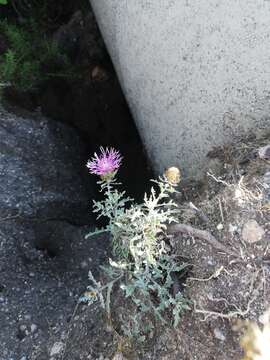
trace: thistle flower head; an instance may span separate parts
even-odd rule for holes
[[[95,153],[93,157],[87,163],[87,167],[89,170],[91,174],[95,174],[100,176],[104,180],[112,178],[115,174],[119,168],[121,164],[122,158],[119,152],[113,148],[106,148],[100,147],[100,154]]]

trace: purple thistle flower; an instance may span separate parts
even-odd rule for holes
[[[90,171],[91,174],[95,174],[100,176],[104,178],[111,177],[114,175],[114,174],[119,168],[121,164],[122,158],[119,152],[113,148],[106,148],[100,147],[100,154],[95,153],[93,158],[87,162],[87,167]]]

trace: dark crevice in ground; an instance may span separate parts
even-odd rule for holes
[[[47,30],[47,34],[57,45],[60,50],[68,59],[76,71],[74,77],[58,76],[56,67],[56,76],[44,81],[35,89],[25,92],[19,91],[13,88],[7,88],[4,94],[6,99],[14,105],[36,111],[37,109],[50,118],[72,126],[86,143],[88,149],[89,157],[102,146],[111,146],[117,148],[125,158],[119,173],[120,180],[130,196],[138,200],[142,199],[144,193],[149,187],[149,181],[153,176],[153,172],[135,123],[129,109],[97,25],[89,3],[84,1],[79,1],[76,5],[71,1],[60,1],[58,5],[49,1],[46,7],[48,20],[54,17],[57,12],[57,28]],[[62,17],[59,16],[62,6]]]
[[[0,186],[0,325],[0,360],[35,360],[62,359],[63,350],[69,341],[70,326],[80,318],[73,315],[78,301],[88,285],[88,270],[93,271],[94,276],[98,276],[99,266],[107,261],[109,250],[109,236],[105,234],[85,239],[85,235],[95,227],[91,209],[91,199],[96,197],[95,180],[93,176],[87,174],[86,161],[101,146],[113,146],[125,157],[118,177],[129,195],[140,201],[149,186],[152,170],[138,132],[99,32],[88,2],[50,1],[51,6],[65,6],[64,16],[57,18],[57,26],[48,25],[48,35],[54,37],[80,71],[78,79],[70,79],[57,77],[43,83],[34,91],[22,92],[9,88],[4,94],[5,106],[12,114],[0,110],[0,153],[4,158],[0,162],[0,175],[2,187]],[[99,333],[99,326],[105,321],[102,313],[94,307],[89,311],[87,306],[81,305],[78,310],[88,318],[87,324],[80,320],[79,326],[83,327],[82,336]],[[94,339],[93,356],[99,355],[102,339]],[[70,49],[70,38],[76,38],[76,44]],[[6,15],[13,16],[11,9],[5,7]],[[5,50],[0,37],[0,52]],[[83,2],[83,12],[76,12],[80,7]],[[46,115],[50,120],[44,119],[41,115]]]

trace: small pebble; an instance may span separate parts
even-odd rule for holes
[[[125,359],[122,353],[120,352],[118,352],[114,355],[113,360],[125,360]]]
[[[238,228],[236,225],[230,224],[229,225],[229,232],[232,234],[236,233]]]
[[[270,160],[270,145],[269,145],[262,147],[258,149],[258,154],[260,158],[266,160]]]
[[[222,231],[224,227],[222,223],[219,223],[217,226],[217,230],[221,231],[221,229]]]
[[[226,339],[225,335],[223,333],[220,329],[216,328],[214,330],[215,339],[216,338],[221,341],[225,341]]]
[[[20,325],[18,331],[17,338],[18,336],[19,340],[23,340],[28,334],[27,328],[26,325]]]
[[[80,265],[82,269],[84,269],[90,266],[88,264],[86,261],[82,261]]]
[[[34,333],[37,329],[37,325],[35,324],[31,324],[30,330],[31,328],[31,333]]]
[[[264,235],[264,229],[260,226],[256,220],[248,220],[244,225],[242,231],[242,237],[245,242],[250,243],[254,243],[260,241]]]
[[[64,347],[64,343],[60,342],[56,342],[51,349],[50,354],[50,356],[54,356],[60,354]]]

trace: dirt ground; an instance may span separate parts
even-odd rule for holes
[[[209,155],[209,170],[203,182],[193,182],[180,184],[178,199],[181,212],[178,222],[206,232],[180,232],[169,239],[175,254],[187,259],[192,269],[185,283],[185,294],[192,302],[191,310],[185,313],[177,329],[159,327],[152,339],[139,346],[131,346],[122,335],[114,331],[106,322],[101,320],[93,332],[86,324],[91,322],[91,312],[100,310],[96,308],[81,311],[72,326],[66,359],[116,359],[221,360],[234,360],[241,359],[243,355],[239,342],[243,332],[244,318],[258,322],[264,311],[269,307],[270,289],[269,283],[270,267],[269,241],[270,237],[270,210],[269,206],[270,194],[270,160],[260,158],[257,149],[270,143],[270,133],[263,131],[256,135],[252,134],[248,137],[239,140],[236,144],[214,149]],[[116,301],[114,315],[116,323],[123,304]],[[210,235],[210,241],[205,238],[205,234]],[[81,346],[76,346],[77,341]]]
[[[270,133],[265,131],[239,140],[236,144],[214,149],[209,155],[209,169],[204,181],[197,183],[193,182],[180,184],[178,200],[180,209],[179,223],[192,226],[192,231],[182,230],[170,238],[171,245],[175,254],[187,259],[191,269],[186,280],[184,293],[191,301],[191,310],[185,313],[177,329],[161,327],[157,329],[154,337],[139,346],[132,346],[123,335],[108,325],[103,313],[96,303],[91,306],[75,302],[87,285],[87,272],[90,264],[84,258],[92,258],[95,270],[106,257],[104,244],[97,238],[92,238],[90,247],[81,240],[75,247],[77,251],[64,252],[64,270],[59,259],[45,259],[43,254],[41,260],[35,260],[23,270],[10,266],[12,273],[1,276],[1,282],[6,279],[6,283],[0,288],[1,310],[2,345],[7,344],[0,356],[0,360],[40,360],[44,359],[59,360],[151,359],[164,360],[240,360],[243,355],[239,342],[242,332],[243,319],[258,321],[269,305],[270,293],[270,254],[269,250],[270,230],[270,160],[260,158],[257,149],[270,143]],[[23,284],[25,276],[31,283],[28,287],[45,289],[43,293],[32,295],[16,297],[16,291],[11,290]],[[115,319],[122,304],[115,302]],[[3,320],[8,313],[14,324]],[[63,281],[51,280],[57,275]],[[31,312],[31,318],[24,317]],[[11,349],[17,349],[14,356]],[[19,327],[25,323],[26,329]],[[15,271],[20,271],[15,277]],[[37,326],[31,328],[34,322]]]
[[[95,270],[105,260],[107,243],[105,238],[100,236],[90,243],[84,239],[85,234],[89,232],[89,227],[78,227],[66,224],[67,234],[67,241],[64,247],[60,249],[57,255],[53,255],[44,250],[39,250],[23,239],[17,239],[10,236],[3,236],[4,224],[2,218],[0,237],[0,269],[1,273],[0,284],[0,360],[39,360],[58,359],[64,348],[70,321],[78,300],[88,284],[87,274],[90,267]]]

